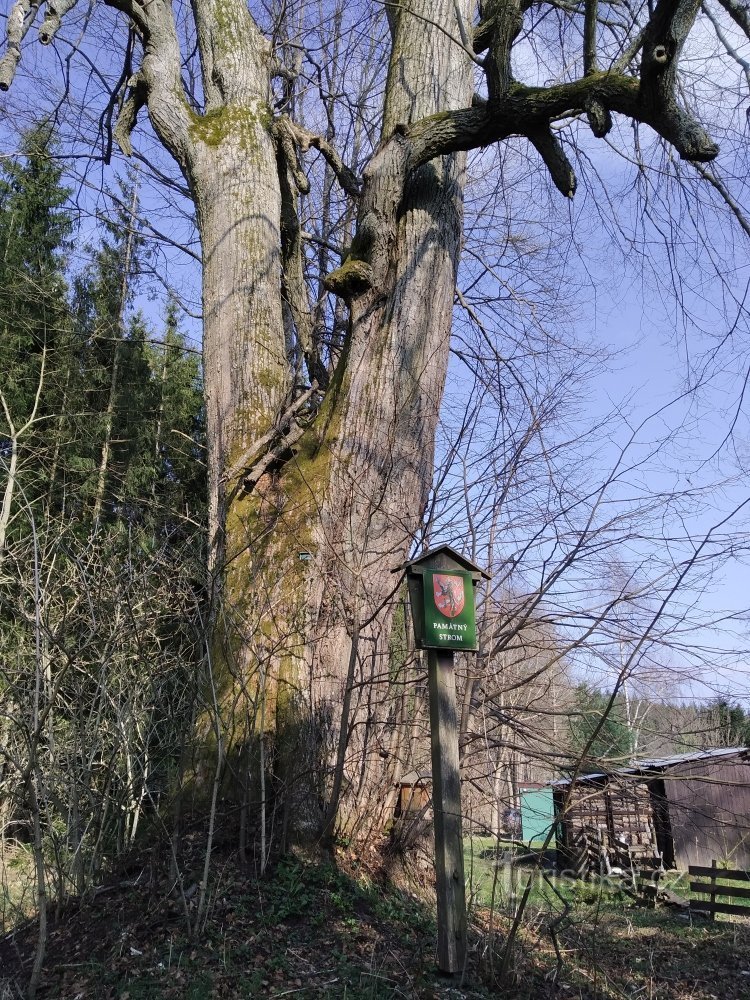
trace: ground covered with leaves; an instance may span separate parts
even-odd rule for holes
[[[156,849],[139,855],[87,897],[69,904],[51,924],[43,979],[38,996],[50,1000],[196,1000],[270,997],[382,1000],[389,998],[452,1000],[579,998],[583,1000],[747,1000],[750,996],[750,926],[746,923],[691,921],[678,911],[640,909],[587,888],[558,930],[559,959],[548,928],[557,914],[536,897],[513,932],[513,906],[505,899],[494,913],[484,906],[473,910],[469,960],[463,978],[445,979],[434,968],[435,926],[428,867],[390,854],[381,843],[360,851],[348,849],[325,861],[295,852],[281,859],[261,878],[229,852],[213,858],[203,917],[196,927],[201,885],[186,878],[179,893]],[[36,942],[36,925],[32,920],[0,938],[0,1000],[20,999],[29,976]]]

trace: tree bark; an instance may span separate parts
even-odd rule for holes
[[[208,114],[191,128],[188,176],[195,195],[204,257],[204,346],[211,502],[212,560],[220,609],[215,621],[214,661],[223,671],[222,706],[230,733],[242,698],[251,700],[254,718],[275,735],[275,777],[284,781],[297,828],[318,831],[327,798],[328,749],[336,745],[342,701],[350,707],[352,733],[362,733],[358,723],[384,712],[385,684],[376,678],[387,671],[388,603],[398,579],[392,571],[404,560],[418,529],[431,482],[435,435],[448,358],[450,326],[462,221],[463,153],[444,156],[406,177],[406,164],[390,140],[394,128],[438,111],[465,106],[470,96],[471,59],[445,35],[455,29],[455,6],[446,0],[437,7],[426,3],[396,16],[383,143],[367,170],[358,225],[359,240],[375,224],[385,245],[378,260],[378,284],[352,300],[348,342],[319,414],[289,450],[283,449],[248,493],[242,479],[291,400],[280,293],[282,190],[270,121],[259,102]],[[346,691],[351,639],[360,621],[369,621],[361,641],[371,652],[359,658],[360,671]],[[353,774],[368,763],[357,756],[363,745],[357,734],[350,745],[344,787],[352,798]],[[250,737],[237,726],[237,743]]]
[[[452,308],[461,237],[464,155],[444,156],[406,177],[398,153],[389,142],[396,127],[436,112],[465,105],[470,97],[471,61],[444,33],[456,31],[455,5],[445,0],[439,4],[421,3],[395,15],[382,147],[366,170],[355,242],[371,238],[370,228],[378,227],[375,239],[384,240],[372,289],[352,299],[349,340],[341,373],[314,431],[320,435],[311,454],[326,465],[318,501],[320,516],[316,523],[314,577],[310,582],[310,617],[315,624],[308,638],[307,667],[313,680],[311,710],[314,718],[329,719],[337,732],[337,706],[349,701],[343,688],[353,635],[362,621],[373,619],[360,635],[359,644],[372,652],[360,660],[358,698],[350,724],[349,775],[365,765],[362,732],[386,712],[387,643],[391,611],[389,602],[398,579],[393,572],[406,558],[420,525],[432,477],[435,435],[448,361]],[[312,476],[298,463],[295,473],[308,483]]]

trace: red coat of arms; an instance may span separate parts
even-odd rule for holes
[[[433,574],[433,589],[435,606],[443,615],[449,618],[454,618],[461,614],[464,608],[465,601],[463,577],[444,574]]]

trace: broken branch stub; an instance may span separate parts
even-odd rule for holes
[[[45,16],[39,31],[39,40],[44,45],[50,44],[54,39],[59,29],[64,17],[76,4],[78,0],[47,0]]]

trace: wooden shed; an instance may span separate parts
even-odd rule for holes
[[[431,787],[432,778],[430,773],[414,770],[402,777],[396,784],[398,791],[398,796],[395,809],[395,817],[401,817],[420,813],[429,805],[431,798]]]
[[[713,860],[729,862],[735,868],[750,869],[750,749],[742,747],[698,751],[663,759],[638,761],[631,767],[558,781],[553,784],[557,830],[557,844],[561,865],[582,874],[590,870],[605,871],[633,862],[651,864],[652,859],[660,858],[666,868],[686,869],[690,864],[710,865]]]

